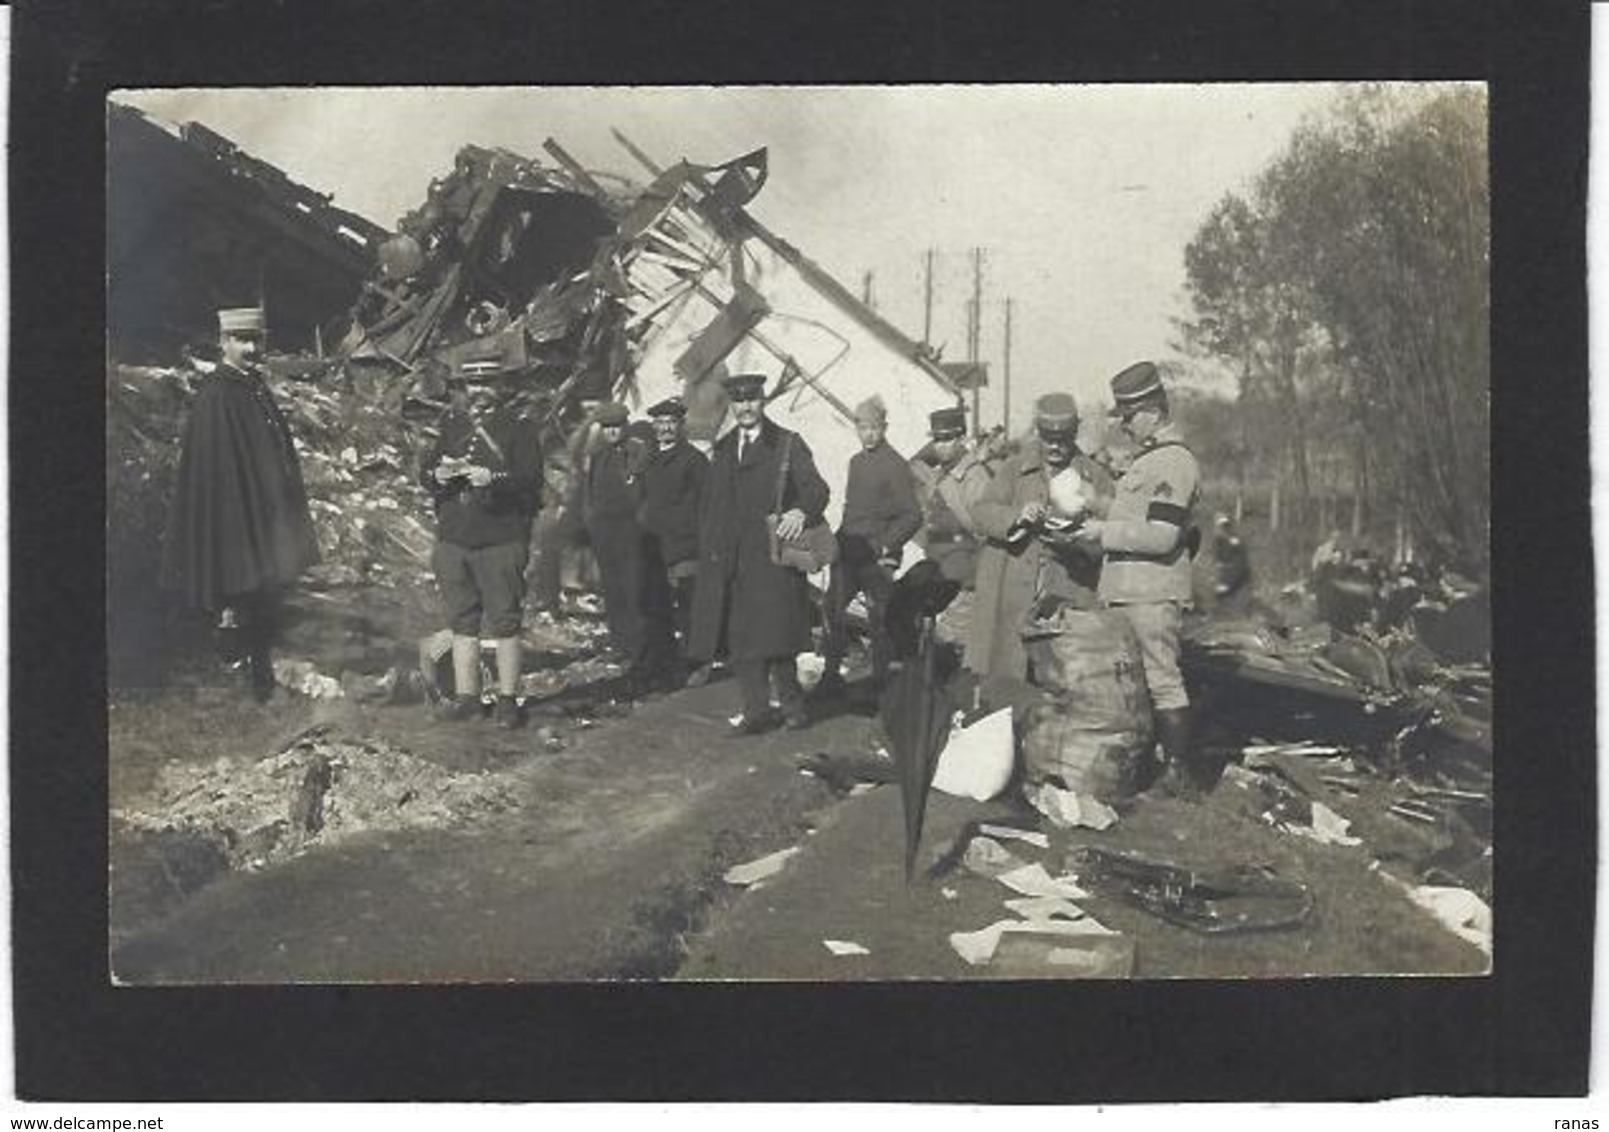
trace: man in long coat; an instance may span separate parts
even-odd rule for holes
[[[275,686],[270,655],[283,589],[320,558],[297,455],[289,429],[255,361],[267,330],[263,311],[253,307],[219,310],[221,362],[200,384],[185,428],[176,485],[165,542],[162,574],[164,587],[177,591],[188,606],[209,612],[229,653],[242,652],[249,665],[252,691],[265,700]]]
[[[699,578],[694,599],[690,655],[708,664],[725,650],[739,681],[744,706],[737,732],[757,735],[779,723],[769,704],[774,685],[788,726],[796,729],[809,725],[796,670],[796,654],[811,647],[810,597],[804,573],[772,562],[767,514],[780,514],[778,534],[787,539],[822,521],[830,493],[803,438],[766,418],[763,412],[763,374],[739,374],[724,381],[736,425],[715,444],[701,502]]]
[[[965,664],[981,678],[1028,679],[1028,657],[1020,633],[1034,604],[1042,597],[1054,597],[1077,608],[1099,608],[1096,592],[1101,562],[1099,553],[1046,525],[1050,514],[1050,478],[1072,467],[1091,487],[1097,500],[1109,494],[1109,476],[1077,446],[1078,411],[1071,395],[1051,393],[1039,399],[1035,407],[1035,435],[1025,439],[1017,453],[1003,462],[971,511],[976,533],[986,541],[978,557],[972,618]]]

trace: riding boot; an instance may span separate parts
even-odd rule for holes
[[[1153,718],[1158,744],[1162,751],[1165,767],[1163,780],[1165,788],[1178,797],[1192,801],[1199,800],[1200,792],[1192,772],[1191,729],[1191,711],[1188,707],[1154,711]]]
[[[1222,775],[1224,761],[1209,752],[1196,749],[1192,740],[1192,711],[1188,707],[1154,712],[1159,740],[1169,764],[1169,780],[1178,795],[1189,800],[1197,800],[1215,789]]]

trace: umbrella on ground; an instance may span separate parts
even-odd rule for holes
[[[896,621],[895,612],[915,620],[915,651],[891,677],[881,705],[881,719],[894,755],[901,790],[905,822],[905,871],[907,883],[911,880],[924,821],[926,802],[938,761],[949,732],[952,701],[938,674],[939,645],[934,638],[934,618],[955,597],[956,590],[942,580],[917,573],[922,563],[899,580],[890,601],[890,622]],[[891,623],[890,634],[898,638],[899,630]]]

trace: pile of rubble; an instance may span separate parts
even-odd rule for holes
[[[519,800],[503,776],[455,773],[377,739],[340,737],[320,727],[304,734],[270,757],[253,763],[225,757],[203,764],[170,764],[163,768],[153,789],[145,796],[113,811],[112,818],[127,830],[151,833],[176,832],[215,843],[233,869],[258,869],[280,863],[318,845],[330,845],[362,832],[455,827],[516,808]]]

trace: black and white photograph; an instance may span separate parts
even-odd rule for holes
[[[195,87],[111,90],[105,106],[107,979],[117,987],[355,984],[1283,980],[1372,976],[1486,978],[1505,964],[1494,946],[1496,759],[1507,758],[1493,709],[1489,88],[1480,80],[851,86]]]

